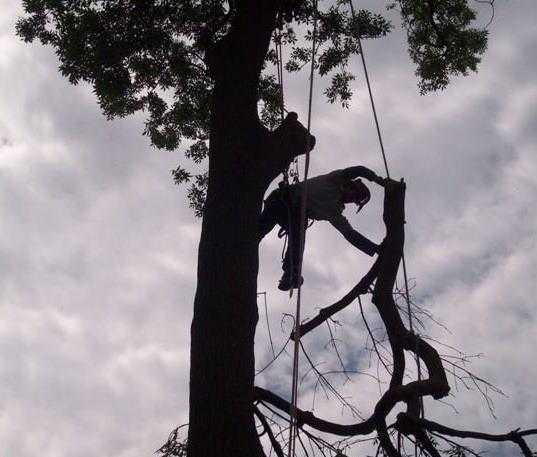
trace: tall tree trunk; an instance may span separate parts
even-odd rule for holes
[[[220,203],[217,207],[208,205],[205,214],[199,251],[198,280],[191,334],[191,352],[189,456],[256,456],[262,453],[255,431],[253,417],[254,337],[258,316],[256,302],[256,284],[258,267],[257,222],[263,194],[260,189],[250,187],[236,177],[213,185],[208,194],[220,194]]]
[[[256,300],[258,263],[257,227],[263,196],[273,174],[267,170],[263,158],[271,152],[267,148],[269,133],[260,124],[257,113],[257,86],[263,60],[268,48],[275,17],[274,1],[237,1],[238,11],[230,33],[216,45],[208,60],[215,78],[210,145],[209,183],[198,256],[198,280],[191,333],[190,411],[188,457],[210,457],[214,456],[253,457],[264,455],[256,432],[253,413],[254,337],[258,316]]]
[[[258,263],[257,225],[263,197],[266,186],[248,157],[261,147],[256,126],[247,126],[245,119],[236,118],[215,107],[214,128],[211,138],[210,178],[198,258],[198,281],[191,334],[190,423],[189,444],[191,457],[206,456],[255,456],[263,454],[253,425],[254,335],[258,317],[256,299]]]

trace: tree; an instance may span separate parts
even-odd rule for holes
[[[326,2],[317,8],[313,0],[148,0],[68,1],[46,0],[24,0],[26,16],[18,21],[18,34],[26,41],[38,40],[53,47],[58,55],[61,73],[73,84],[83,81],[92,85],[100,106],[108,118],[126,116],[140,110],[148,114],[144,132],[156,148],[175,149],[186,142],[185,156],[198,164],[208,159],[208,172],[194,175],[181,164],[174,172],[175,182],[191,182],[190,203],[203,217],[198,263],[198,278],[191,338],[189,456],[238,455],[264,455],[256,432],[252,404],[259,391],[254,390],[254,337],[257,320],[256,283],[258,268],[257,222],[266,188],[310,142],[307,130],[291,115],[278,125],[278,85],[268,66],[276,59],[269,46],[274,35],[292,50],[285,69],[297,72],[309,58],[302,41],[312,40],[311,18],[318,18],[316,60],[319,74],[330,76],[332,82],[326,94],[331,101],[347,102],[351,95],[349,84],[353,77],[346,69],[350,57],[358,52],[357,37],[374,38],[386,35],[393,26],[382,16],[364,10],[350,16],[344,1]],[[400,11],[421,92],[445,88],[452,76],[474,72],[486,47],[487,32],[471,26],[476,14],[464,0],[398,0],[389,6]]]

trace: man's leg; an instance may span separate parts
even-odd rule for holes
[[[287,228],[288,234],[288,243],[283,262],[283,267],[284,273],[278,287],[281,290],[289,290],[292,288],[297,288],[303,282],[303,278],[299,276],[298,272],[301,253],[301,245],[300,240],[301,236],[300,227],[301,229],[300,216],[300,203],[296,204],[290,202],[294,199],[289,199],[290,203],[288,209],[288,224]]]
[[[259,219],[258,240],[260,241],[273,229],[276,224],[281,224],[282,220],[282,213],[285,211],[283,199],[280,189],[275,189],[267,198],[264,203],[264,207]]]

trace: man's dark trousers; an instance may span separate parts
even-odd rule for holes
[[[273,229],[276,224],[280,225],[288,235],[288,243],[283,262],[283,269],[285,273],[295,278],[298,276],[298,267],[300,255],[300,198],[295,186],[286,186],[274,190],[267,198],[264,203],[264,207],[260,217],[259,234],[260,240]]]

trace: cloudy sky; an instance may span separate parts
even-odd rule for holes
[[[14,457],[150,456],[172,429],[187,419],[189,328],[195,284],[196,254],[200,225],[185,201],[184,190],[173,185],[169,176],[182,154],[151,149],[142,133],[143,117],[105,121],[88,86],[71,86],[58,74],[55,54],[39,45],[25,45],[14,37],[14,23],[21,9],[18,1],[0,0],[0,419],[0,456]],[[493,395],[496,419],[492,417],[479,394],[452,382],[454,395],[446,406],[426,402],[427,417],[449,425],[495,432],[537,425],[536,364],[532,361],[537,345],[535,298],[537,294],[537,210],[534,202],[537,191],[537,3],[533,0],[497,0],[489,48],[479,74],[457,80],[443,93],[420,97],[400,32],[365,46],[392,175],[407,180],[407,263],[415,300],[450,330],[429,322],[422,332],[470,354],[485,354],[471,364],[471,370],[500,388],[507,396]],[[356,96],[349,111],[325,103],[319,83],[315,94],[313,128],[318,142],[312,158],[312,175],[362,163],[382,173],[382,164],[362,77],[355,81]],[[348,291],[367,269],[371,260],[353,249],[326,224],[316,223],[309,232],[305,262],[304,315],[313,316],[318,306],[330,304]],[[281,243],[273,233],[262,243],[259,291],[266,291],[270,326],[275,346],[280,347],[289,333],[288,323],[281,324],[282,315],[295,305],[276,289]],[[343,326],[335,330],[347,370],[375,370],[363,348],[367,336],[355,305],[338,318]],[[376,189],[371,204],[358,216],[348,212],[351,222],[375,242],[383,238],[381,215],[382,194]],[[366,416],[378,394],[378,385],[362,374],[342,387]],[[333,350],[323,351],[329,333],[323,327],[303,341],[326,372],[339,366]],[[258,382],[284,394],[290,390],[290,358],[284,355],[278,365],[260,375]],[[307,95],[303,79],[287,81],[287,105],[305,119]],[[256,348],[259,368],[270,359],[263,299]],[[318,415],[349,421],[340,408],[319,394],[314,405]],[[304,379],[300,406],[311,409],[313,379]],[[375,312],[367,299],[363,305],[373,327],[379,328]],[[511,448],[494,446],[489,455],[510,455]],[[372,0],[360,4],[382,8]],[[487,22],[489,11],[484,9],[481,21]]]

